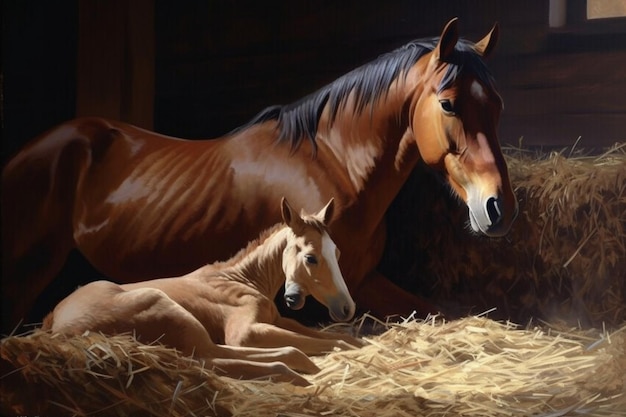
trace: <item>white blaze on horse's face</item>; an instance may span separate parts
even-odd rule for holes
[[[443,166],[449,182],[454,191],[467,203],[469,222],[473,231],[489,236],[501,236],[507,233],[517,212],[517,202],[511,188],[505,161],[498,143],[496,129],[502,107],[501,99],[495,90],[486,86],[471,76],[461,76],[447,92],[457,99],[453,101],[454,114],[445,114],[447,110],[443,109],[443,134],[446,139],[447,150],[443,160]]]
[[[473,231],[492,237],[501,236],[508,232],[517,214],[517,201],[513,193],[506,165],[497,137],[497,127],[503,106],[501,98],[497,92],[483,62],[484,57],[492,51],[497,40],[497,26],[482,40],[470,48],[466,43],[459,46],[455,19],[445,27],[436,48],[431,53],[427,66],[424,90],[430,92],[414,104],[412,127],[422,159],[430,166],[444,174],[452,189],[468,206],[469,222]]]
[[[339,267],[338,261],[340,252],[326,230],[326,223],[332,214],[332,201],[316,215],[301,217],[292,214],[289,207],[287,216],[283,206],[283,218],[296,236],[287,245],[283,253],[283,270],[286,276],[285,287],[285,301],[290,308],[298,309],[303,307],[306,296],[310,294],[329,309],[329,314],[334,321],[346,321],[351,319],[354,315],[356,308]]]
[[[475,80],[471,83],[470,90],[471,94],[475,100],[481,103],[485,103],[487,100],[487,96],[486,91],[480,83],[476,80]]]

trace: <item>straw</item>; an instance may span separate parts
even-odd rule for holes
[[[371,343],[357,350],[336,352],[314,359],[322,372],[309,377],[312,385],[306,388],[264,381],[251,382],[218,377],[199,362],[182,356],[167,347],[142,345],[129,335],[108,337],[92,334],[64,339],[39,330],[26,337],[10,337],[2,340],[3,377],[2,382],[2,410],[5,414],[74,415],[136,415],[159,416],[205,415],[228,416],[360,416],[364,417],[419,416],[614,416],[626,409],[626,326],[609,333],[603,330],[559,329],[542,327],[522,328],[510,322],[499,322],[483,317],[471,317],[448,322],[435,316],[424,320],[411,319],[385,325],[387,330],[378,336],[364,337]]]
[[[519,214],[508,235],[502,238],[482,238],[467,231],[467,207],[449,196],[449,191],[431,176],[418,169],[392,206],[388,222],[388,243],[381,269],[384,274],[396,278],[402,286],[428,298],[449,317],[459,317],[495,307],[499,310],[492,317],[525,322],[530,316],[552,322],[560,320],[585,326],[600,326],[604,323],[619,325],[626,320],[626,145],[621,143],[599,156],[585,155],[582,150],[554,152],[548,154],[512,149],[507,150],[506,157],[512,183],[519,202]]]

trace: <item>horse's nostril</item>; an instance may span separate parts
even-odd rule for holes
[[[501,200],[497,198],[491,197],[486,201],[486,208],[488,216],[492,226],[498,224],[502,219],[502,213]]]

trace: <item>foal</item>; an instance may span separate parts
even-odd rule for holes
[[[227,376],[250,378],[278,374],[278,379],[305,385],[306,381],[290,369],[314,374],[319,370],[303,353],[315,355],[338,348],[345,349],[361,345],[360,341],[348,335],[317,331],[288,318],[281,317],[273,301],[281,286],[285,285],[285,301],[290,308],[297,309],[304,305],[305,297],[310,294],[327,307],[332,318],[343,321],[351,319],[355,311],[355,305],[348,291],[338,266],[339,251],[327,233],[327,225],[333,214],[334,203],[332,199],[317,214],[297,216],[283,197],[281,204],[283,223],[275,225],[228,261],[207,265],[181,277],[160,279],[130,284],[120,285],[107,281],[97,281],[80,288],[63,300],[44,321],[44,329],[66,334],[80,334],[87,330],[113,334],[133,331],[141,341],[151,341],[156,339],[183,352],[207,359]]]

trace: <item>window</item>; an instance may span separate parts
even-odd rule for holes
[[[596,31],[599,29],[604,32],[626,32],[626,0],[550,0],[549,5],[549,26],[552,28],[565,28],[589,31]]]
[[[587,19],[597,19],[621,17],[626,17],[626,0],[587,0],[587,6],[586,15]]]

